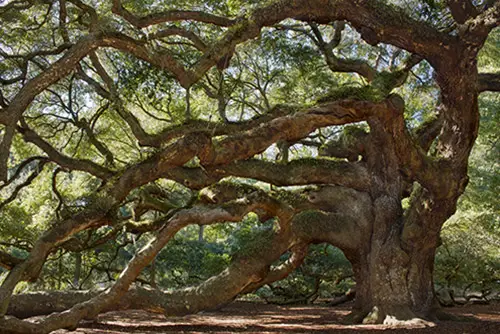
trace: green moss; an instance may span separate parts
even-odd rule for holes
[[[362,323],[365,324],[374,324],[379,322],[379,310],[377,306],[374,306],[371,312],[363,319]]]
[[[269,225],[269,226],[262,230],[254,231],[248,236],[243,240],[241,240],[241,246],[237,249],[236,253],[232,255],[232,260],[235,261],[245,258],[252,257],[262,252],[262,249],[268,249],[276,235],[273,225]]]
[[[299,111],[305,107],[291,104],[276,104],[276,105],[272,107],[269,113],[272,114],[279,113],[277,114],[284,115],[293,114]]]
[[[309,237],[319,235],[322,233],[321,230],[323,228],[322,223],[325,219],[325,213],[321,211],[315,210],[305,210],[295,216],[293,224],[295,230],[298,235],[305,237]]]
[[[199,193],[199,200],[206,202],[211,202],[215,200],[215,202],[220,203],[244,197],[249,194],[260,190],[261,189],[246,184],[234,182],[227,181],[223,181],[203,189]]]
[[[272,192],[272,196],[281,201],[289,204],[292,206],[296,206],[301,204],[307,201],[307,197],[302,191],[300,192],[295,192],[283,190],[277,190]]]
[[[389,71],[384,71],[377,74],[370,85],[358,86],[347,85],[336,88],[320,99],[316,102],[321,103],[347,99],[365,101],[379,102],[385,99],[391,92],[395,88],[400,86],[407,79],[407,72],[401,71],[387,72]]]
[[[94,210],[102,212],[108,212],[116,203],[115,199],[111,196],[109,196],[106,194],[99,193],[95,193],[85,198],[81,199],[79,199],[83,202],[87,201],[87,207],[91,208]]]
[[[385,96],[389,95],[391,91],[395,88],[400,86],[406,80],[408,73],[403,71],[396,71],[392,72],[385,71],[378,73],[371,84],[372,88],[378,92],[380,96]]]

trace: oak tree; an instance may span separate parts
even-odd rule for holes
[[[433,265],[443,223],[452,215],[468,181],[468,159],[479,129],[478,95],[483,91],[500,91],[500,73],[478,72],[478,54],[500,21],[499,1],[448,0],[444,1],[305,0],[247,1],[155,1],[11,0],[1,5],[0,76],[0,161],[2,225],[0,265],[9,271],[0,288],[0,329],[20,333],[46,333],[59,328],[75,328],[81,319],[91,319],[101,312],[119,308],[140,308],[172,315],[187,314],[223,305],[237,296],[283,278],[301,264],[311,243],[328,243],[340,249],[352,264],[356,283],[356,299],[351,320],[366,323],[395,323],[415,318],[433,321],[441,316],[433,288]],[[249,213],[255,213],[263,223],[270,222],[245,249],[234,255],[226,269],[197,286],[173,291],[133,286],[141,272],[182,228],[242,221]],[[47,260],[61,252],[83,253],[124,235],[151,235],[150,241],[136,253],[111,287],[103,291],[55,291],[48,294],[12,294],[20,282],[37,280]],[[35,322],[22,321],[22,317],[56,312]],[[37,205],[26,205],[29,195]],[[11,250],[24,249],[23,257]],[[288,260],[278,262],[284,253]]]

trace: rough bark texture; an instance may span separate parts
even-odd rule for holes
[[[491,30],[499,24],[500,2],[480,11],[469,1],[447,1],[457,25],[456,32],[447,33],[412,18],[400,9],[375,0],[316,0],[275,1],[238,18],[226,18],[206,12],[184,10],[164,11],[141,17],[126,9],[119,0],[113,0],[112,12],[138,29],[172,21],[191,21],[228,28],[209,47],[194,32],[178,28],[142,38],[144,32],[137,30],[133,38],[104,25],[95,9],[77,0],[67,0],[89,20],[87,33],[71,43],[66,24],[66,2],[61,1],[59,27],[64,45],[45,54],[60,56],[42,71],[7,80],[2,78],[2,84],[23,83],[9,101],[0,96],[0,123],[4,126],[0,148],[0,179],[10,184],[20,176],[17,172],[7,181],[7,164],[13,139],[16,134],[42,151],[47,156],[30,158],[71,170],[86,172],[102,182],[87,206],[76,214],[64,217],[44,232],[32,246],[26,259],[20,259],[0,250],[0,265],[10,271],[0,288],[0,331],[16,333],[46,333],[59,328],[75,328],[81,319],[95,317],[99,312],[120,308],[142,308],[172,315],[180,315],[217,307],[268,282],[281,279],[302,262],[308,244],[326,242],[340,248],[352,263],[357,284],[353,320],[366,323],[396,323],[416,318],[434,320],[436,304],[432,283],[433,261],[442,225],[455,211],[457,200],[467,185],[467,161],[478,130],[479,115],[477,98],[480,91],[498,90],[498,74],[477,74],[477,54]],[[119,50],[168,72],[187,92],[215,65],[222,72],[240,44],[259,36],[263,28],[275,25],[288,18],[307,22],[311,28],[309,35],[333,71],[357,73],[365,78],[369,86],[323,99],[304,107],[278,106],[251,120],[229,123],[221,109],[225,124],[186,118],[185,124],[168,127],[152,135],[145,131],[137,117],[126,108],[111,76],[95,52],[103,48]],[[91,160],[70,157],[31,127],[24,115],[37,96],[74,71],[101,97],[113,105],[138,145],[154,147],[155,151],[144,160],[114,169],[115,156],[99,139],[86,121],[73,122],[87,133],[90,142],[106,159],[105,167]],[[171,292],[130,287],[140,273],[179,230],[191,224],[205,225],[228,221],[237,222],[250,212],[256,212],[262,219],[276,217],[275,227],[260,234],[257,242],[235,257],[228,268],[198,286]],[[60,248],[70,249],[70,239],[79,232],[96,229],[105,225],[133,232],[157,231],[155,238],[135,255],[111,288],[97,292],[61,292],[12,296],[15,287],[21,280],[36,281],[49,254]],[[423,126],[412,135],[404,122],[404,99],[390,92],[405,81],[411,68],[423,59],[433,66],[441,94],[441,112],[436,121]],[[412,53],[404,64],[390,73],[378,71],[365,62],[338,59],[332,51],[339,44],[344,23],[335,23],[335,34],[330,42],[325,41],[317,25],[348,21],[368,44],[387,43]],[[210,188],[181,208],[175,208],[160,201],[143,203],[142,212],[153,209],[165,215],[153,222],[117,222],[117,213],[132,191],[160,178],[174,180],[191,189]],[[324,127],[361,122],[365,120],[370,128],[320,148],[320,154],[335,158],[287,160],[275,163],[254,158],[277,142],[283,149]],[[196,61],[186,67],[167,48],[159,52],[151,41],[171,36],[188,38],[200,53]],[[321,186],[300,195],[276,191],[267,193],[257,188],[217,183],[226,176],[251,178],[279,186],[316,184]],[[83,59],[88,56],[102,85],[81,69]],[[24,321],[12,316],[24,317],[55,312],[35,322]],[[288,261],[276,267],[271,265],[287,252],[293,253]],[[19,56],[26,65],[41,52]],[[2,7],[2,16],[16,6],[16,1]],[[401,202],[410,193],[410,206],[404,211]],[[186,167],[189,161],[198,163],[199,167]],[[430,154],[429,149],[435,141],[436,151]],[[188,92],[186,116],[190,116]],[[36,307],[28,306],[28,301],[37,301]],[[217,97],[220,108],[224,96]],[[21,185],[28,185],[36,175]],[[58,184],[54,175],[53,188]]]

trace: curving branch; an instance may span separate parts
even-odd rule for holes
[[[46,141],[35,132],[29,128],[25,122],[23,122],[23,127],[18,127],[18,131],[23,135],[23,139],[27,142],[29,142],[37,146],[45,152],[50,160],[65,168],[75,170],[81,170],[104,180],[111,178],[114,174],[112,171],[89,160],[75,159],[64,155]]]
[[[201,120],[191,120],[181,125],[176,125],[167,128],[157,134],[147,136],[138,142],[143,146],[148,146],[159,147],[164,143],[176,138],[195,132],[202,133],[212,136],[221,136],[230,135],[249,130],[259,126],[276,118],[281,117],[293,112],[293,109],[286,106],[277,106],[264,115],[263,114],[246,121],[226,123],[222,124],[218,122],[214,122]]]
[[[369,116],[378,113],[383,113],[387,106],[388,101],[375,102],[346,99],[338,101],[324,102],[312,107],[289,116],[280,117],[258,127],[250,130],[241,134],[230,136],[215,143],[200,158],[201,164],[205,166],[226,164],[236,160],[244,160],[264,151],[268,147],[272,144],[280,140],[284,140],[290,142],[294,142],[305,137],[318,128],[333,125],[341,125],[349,123],[363,121]]]
[[[113,208],[123,201],[131,190],[158,178],[168,169],[183,165],[198,153],[201,147],[207,146],[207,137],[194,135],[185,137],[167,147],[150,158],[119,173],[95,194],[94,201],[90,203],[86,209],[64,220],[53,226],[39,237],[26,260],[11,270],[0,289],[0,316],[6,313],[12,291],[20,280],[33,280],[37,278],[48,254],[56,247],[73,235],[88,228],[94,228],[111,223],[112,218],[109,214]]]
[[[324,40],[323,36],[316,23],[313,22],[309,24],[315,37],[315,41],[320,50],[324,54],[328,67],[334,72],[353,72],[358,74],[365,78],[370,82],[375,78],[376,70],[369,65],[367,61],[359,60],[343,59],[335,56],[333,50],[340,43],[342,31],[344,28],[345,22],[335,22],[335,32],[331,41],[327,42]]]
[[[41,162],[47,162],[50,160],[45,157],[39,156],[34,156],[25,160],[15,167],[15,171],[13,175],[5,183],[0,186],[0,190],[4,189],[6,187],[19,178],[24,169],[34,161],[39,161],[38,165],[39,167]]]
[[[98,312],[121,308],[137,308],[164,312],[167,315],[180,315],[214,308],[231,300],[240,293],[244,293],[265,283],[272,279],[281,277],[287,274],[291,268],[300,264],[307,251],[307,243],[321,240],[340,241],[340,244],[351,245],[352,238],[351,227],[357,226],[355,217],[348,218],[339,214],[320,212],[308,212],[292,219],[291,211],[262,192],[254,192],[246,196],[246,201],[231,201],[220,207],[200,206],[180,211],[169,220],[155,239],[139,251],[111,288],[103,292],[56,292],[55,296],[60,302],[56,307],[31,309],[29,315],[44,313],[51,311],[58,311],[36,323],[36,332],[45,333],[57,328],[66,327],[74,328],[82,318],[93,318]],[[279,217],[282,227],[279,232],[267,230],[241,254],[235,257],[227,269],[196,287],[188,288],[170,292],[138,288],[128,289],[147,264],[181,228],[190,224],[209,224],[220,221],[240,221],[245,214],[260,208]],[[28,332],[35,330],[34,324],[11,317],[6,317],[0,320],[0,328],[8,328]],[[44,297],[35,294],[14,297],[9,313],[24,317],[28,315],[23,309],[23,300],[30,297],[37,300],[39,304],[44,304]],[[280,266],[270,269],[270,265],[289,249],[293,254],[290,259]],[[69,298],[73,293],[76,298]],[[68,307],[72,308],[63,312]]]
[[[308,251],[309,245],[305,244],[299,244],[293,246],[290,250],[291,254],[288,259],[281,264],[277,266],[270,268],[266,276],[261,280],[255,283],[249,285],[240,293],[243,294],[250,293],[256,290],[265,285],[281,280],[285,278],[294,270],[300,266],[307,255]]]
[[[2,210],[4,206],[10,203],[16,199],[20,191],[24,188],[31,185],[31,184],[39,175],[43,170],[44,167],[47,162],[48,161],[42,160],[37,166],[37,167],[25,181],[17,185],[9,197],[0,203],[0,210]]]
[[[246,201],[236,201],[212,208],[208,206],[195,207],[187,210],[182,210],[172,217],[153,240],[137,253],[112,287],[86,302],[74,306],[70,309],[61,313],[55,313],[36,323],[36,332],[41,333],[47,333],[58,328],[75,327],[81,319],[95,316],[101,311],[110,307],[125,294],[142,270],[181,228],[194,223],[204,225],[224,221],[241,221],[246,214],[259,208],[267,211],[279,217],[281,225],[284,226],[291,218],[293,214],[287,206],[280,205],[276,200],[269,197],[262,192],[258,192],[249,195]],[[285,241],[290,238],[290,234],[285,231],[281,233],[270,232],[274,241],[256,251],[262,256],[251,256],[243,266],[237,261],[221,275],[226,293],[217,294],[201,303],[196,307],[190,307],[189,299],[197,298],[200,290],[207,291],[214,286],[214,280],[205,281],[208,289],[199,288],[197,292],[187,288],[180,296],[181,300],[170,300],[169,308],[177,314],[187,311],[192,312],[207,306],[224,302],[233,297],[247,285],[261,277],[257,274],[279,257],[289,246]],[[28,332],[32,332],[35,324],[4,316],[0,321],[0,328]],[[3,314],[7,311],[5,302],[3,302],[5,308]],[[255,262],[249,266],[248,261]],[[270,252],[272,248],[278,250]]]

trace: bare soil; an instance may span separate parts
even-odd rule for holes
[[[183,317],[173,317],[165,318],[163,315],[134,310],[105,313],[99,316],[97,320],[93,322],[89,321],[83,322],[73,334],[132,333],[281,333],[287,332],[294,333],[320,333],[339,332],[343,333],[376,332],[382,331],[392,333],[468,333],[472,334],[485,333],[500,333],[500,304],[459,306],[445,309],[446,312],[456,315],[468,317],[469,321],[442,321],[431,327],[417,327],[409,325],[402,327],[397,327],[381,325],[342,325],[342,318],[349,313],[350,306],[330,307],[323,305],[312,305],[282,306],[238,301],[216,311],[200,313]],[[70,332],[64,330],[60,330],[53,333],[61,334]]]

